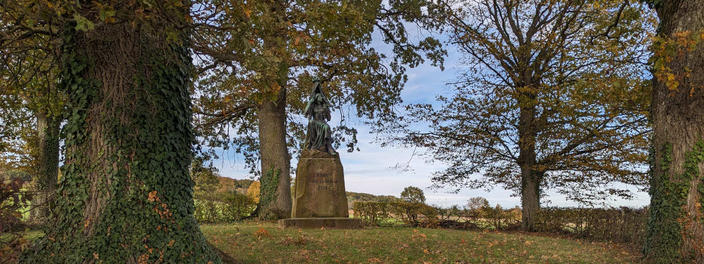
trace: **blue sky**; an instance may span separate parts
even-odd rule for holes
[[[452,193],[447,190],[438,190],[427,188],[432,185],[431,178],[432,173],[444,169],[444,164],[426,159],[418,155],[424,150],[390,146],[382,147],[374,140],[378,136],[370,133],[370,128],[364,124],[362,120],[352,120],[349,124],[358,129],[359,151],[351,153],[339,150],[345,173],[346,191],[398,196],[406,186],[415,186],[424,189],[428,203],[445,207],[456,205],[463,206],[469,198],[480,196],[487,198],[491,204],[499,204],[504,207],[512,207],[520,205],[520,198],[513,196],[513,192],[499,187],[489,190],[463,190],[458,193]],[[454,47],[449,46],[444,71],[426,64],[408,70],[408,81],[402,95],[405,104],[412,103],[432,103],[437,95],[452,95],[452,89],[447,83],[455,80],[458,75],[470,66],[463,65],[461,56]],[[213,163],[223,176],[238,179],[248,179],[250,176],[242,158],[229,153]],[[635,193],[634,200],[607,200],[600,206],[618,206],[641,207],[649,203],[648,193],[638,191],[637,187],[630,187]],[[580,206],[576,203],[565,200],[564,196],[548,191],[547,197],[542,200],[544,206]],[[373,44],[375,49],[388,52],[389,48],[382,43],[377,36]],[[418,30],[410,30],[413,38],[423,37],[424,33]],[[297,161],[294,156],[291,164],[295,168]],[[332,120],[331,125],[337,121]]]

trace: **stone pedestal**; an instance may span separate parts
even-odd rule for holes
[[[344,182],[344,174],[342,165],[338,154],[332,155],[328,153],[315,150],[304,150],[301,155],[298,161],[295,184],[295,192],[292,211],[292,218],[303,218],[332,217],[347,218],[349,214]]]
[[[291,227],[296,228],[362,228],[362,220],[349,218],[348,208],[344,182],[344,174],[342,165],[338,155],[332,155],[328,153],[315,150],[304,150],[299,158],[296,175],[295,190],[292,213],[292,218],[279,220],[279,225],[283,228]]]

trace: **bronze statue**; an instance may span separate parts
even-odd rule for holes
[[[322,92],[320,80],[314,79],[314,87],[311,95],[304,112],[309,121],[304,146],[304,150],[318,150],[333,155],[337,154],[332,145],[332,135],[330,127],[327,123],[331,118],[330,106],[331,105]]]

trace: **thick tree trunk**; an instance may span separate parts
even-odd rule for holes
[[[263,219],[279,219],[291,217],[292,201],[290,187],[290,156],[288,152],[286,141],[286,91],[283,85],[275,101],[266,101],[260,105],[258,117],[259,121],[259,132],[261,167],[260,207],[259,216]]]
[[[67,26],[62,45],[62,86],[69,96],[69,106],[72,112],[66,126],[66,154],[51,228],[46,229],[46,235],[33,250],[25,252],[22,263],[200,263],[221,262],[216,254],[207,244],[193,215],[192,182],[187,170],[192,156],[191,145],[194,141],[191,125],[191,106],[188,92],[191,61],[187,47],[188,34],[171,23],[185,18],[189,9],[171,5],[167,8],[152,9],[139,3],[121,3],[117,14],[122,15],[138,14],[139,18],[113,23],[97,23],[95,29],[86,32],[74,31],[74,26]],[[96,7],[86,3],[82,7],[89,19]]]
[[[267,50],[276,55],[279,62],[274,65],[275,78],[267,81],[268,88],[273,88],[269,91],[273,94],[273,98],[266,98],[259,107],[258,117],[261,166],[259,219],[279,219],[291,217],[292,205],[290,171],[290,155],[287,148],[286,139],[286,124],[287,120],[286,105],[286,90],[289,72],[289,55],[281,46],[286,40],[287,9],[289,4],[285,0],[271,3],[271,13],[276,22],[265,32],[264,43]]]
[[[540,176],[533,170],[528,167],[534,167],[535,163],[531,164],[527,162],[521,165],[521,193],[522,215],[522,219],[521,226],[524,231],[534,231],[536,227],[534,227],[538,212],[540,209]]]
[[[58,118],[49,116],[44,113],[40,112],[36,114],[37,122],[38,142],[37,146],[39,151],[38,156],[38,163],[37,174],[35,180],[35,185],[36,191],[32,201],[32,209],[30,213],[31,222],[38,224],[44,224],[49,216],[52,205],[51,199],[56,189],[58,174],[59,152],[59,139],[60,119]]]
[[[652,113],[654,128],[654,150],[650,190],[651,198],[650,217],[645,251],[646,259],[652,263],[704,263],[704,209],[701,205],[704,201],[704,130],[704,41],[701,34],[704,33],[704,1],[660,1],[656,8],[661,21],[658,33],[660,38],[673,41],[665,48],[676,51],[671,53],[658,52],[658,47],[655,48],[655,76],[653,92]],[[682,37],[688,34],[686,38],[698,41],[691,47],[684,49]],[[668,71],[658,67],[659,63],[665,67],[679,84],[675,87],[672,82],[667,81]]]
[[[540,175],[536,170],[536,157],[535,142],[537,136],[535,126],[535,120],[536,110],[534,106],[530,105],[521,108],[519,119],[519,147],[520,151],[518,161],[521,172],[521,191],[522,219],[521,226],[524,231],[534,231],[534,224],[537,213],[540,208],[540,183],[541,179]],[[525,104],[532,104],[521,100]],[[530,96],[524,96],[524,98],[530,98]]]

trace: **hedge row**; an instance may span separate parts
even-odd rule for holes
[[[480,229],[503,230],[516,228],[520,223],[520,210],[515,209],[504,210],[500,206],[492,207],[485,207],[473,210],[453,208],[438,208],[419,203],[397,202],[354,202],[353,209],[355,217],[363,219],[367,224],[374,225],[381,225],[390,220],[400,220],[407,224],[414,226],[435,227],[461,229]]]
[[[411,225],[416,226],[462,229],[495,230],[514,230],[520,227],[521,212],[519,208],[504,210],[500,206],[492,207],[486,206],[475,209],[460,209],[456,207],[447,209],[441,208],[434,208],[424,204],[400,202],[355,202],[353,208],[355,217],[363,219],[369,225],[381,225],[385,222],[399,220]],[[608,209],[592,208],[565,208],[547,207],[540,210],[537,217],[535,225],[538,232],[562,234],[590,240],[628,243],[638,247],[644,240],[648,215],[647,209],[615,208]]]
[[[223,197],[218,197],[218,199],[194,199],[195,209],[194,216],[199,223],[229,223],[241,220],[250,216],[256,207],[256,203],[248,196],[235,192],[231,192]]]
[[[542,208],[538,215],[536,225],[537,231],[543,232],[560,233],[593,240],[629,243],[639,245],[644,242],[645,235],[648,216],[647,208],[642,209],[622,208],[601,209],[599,208],[561,208],[549,207],[547,208]]]
[[[353,206],[354,216],[357,218],[363,219],[367,224],[373,225],[377,225],[381,223],[381,221],[389,219],[397,219],[413,226],[426,225],[430,225],[437,222],[437,210],[430,206],[421,203],[399,202],[355,202]]]

